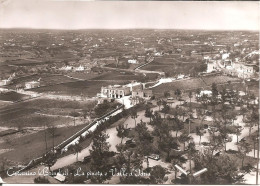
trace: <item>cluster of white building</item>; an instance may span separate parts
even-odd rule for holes
[[[29,89],[36,88],[40,86],[40,79],[41,79],[40,77],[37,81],[33,81],[27,82],[25,84],[25,89]]]
[[[72,71],[73,70],[77,72],[84,71],[85,70],[85,66],[84,68],[81,64],[79,67],[65,66],[60,68],[60,70],[65,71]]]
[[[0,86],[8,85],[11,84],[12,80],[15,78],[16,74],[14,73],[11,75],[10,75],[8,79],[0,80]]]
[[[258,67],[257,65],[253,64],[249,64],[245,62],[239,61],[233,61],[230,59],[229,58],[229,54],[223,54],[221,60],[213,60],[209,59],[207,63],[207,73],[211,73],[211,72],[224,70],[224,72],[233,76],[236,76],[243,79],[248,79],[253,78],[256,74]]]
[[[115,99],[122,98],[125,96],[130,96],[135,97],[146,98],[144,97],[150,98],[152,95],[152,91],[147,89],[145,89],[145,84],[143,83],[138,82],[135,82],[124,85],[110,85],[106,87],[101,87],[101,91],[97,96],[99,97]]]
[[[223,69],[226,71],[224,72],[233,76],[236,76],[243,79],[247,79],[252,78],[256,75],[257,67],[257,66],[253,64],[249,64],[241,62],[232,62],[231,60],[227,60],[221,61],[213,60],[215,61],[209,61],[207,64],[207,73],[210,73],[216,71],[223,70]]]
[[[133,64],[138,64],[138,61],[135,59],[130,59],[129,58],[128,63]]]

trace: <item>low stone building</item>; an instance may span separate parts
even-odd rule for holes
[[[243,63],[233,63],[232,70],[231,72],[230,70],[230,74],[234,76],[236,76],[240,78],[246,79],[249,78],[253,78],[251,77],[255,76],[257,70],[257,66],[256,65],[252,65]]]
[[[146,93],[149,97],[151,94],[151,92],[149,90],[148,92],[144,90],[145,87],[143,83],[137,82],[133,82],[125,85],[116,85],[110,86],[112,85],[105,87],[101,87],[101,93],[97,95],[100,97],[112,98],[116,99],[117,98],[123,98],[121,97],[132,95],[132,97],[145,97],[145,95]]]
[[[118,85],[110,86],[112,85],[106,87],[102,87],[101,90],[101,97],[114,98],[114,99],[117,98],[121,98],[123,97],[131,94],[130,87]]]
[[[30,82],[26,82],[25,85],[25,89],[29,89],[36,88],[40,86],[40,82],[38,81],[32,81]]]

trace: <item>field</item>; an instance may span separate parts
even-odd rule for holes
[[[17,67],[5,65],[4,63],[0,62],[0,79],[6,79],[12,74],[16,71]]]
[[[78,79],[87,80],[92,79],[98,76],[99,75],[91,72],[89,73],[82,71],[84,72],[68,72],[67,75],[74,78]]]
[[[146,74],[146,76],[142,75],[144,74],[130,72],[124,71],[109,71],[111,72],[107,72],[99,76],[100,77],[93,78],[93,80],[112,80],[129,81],[139,81],[143,82],[147,80],[152,80],[157,78],[157,74],[156,73]]]
[[[234,77],[224,76],[220,75],[222,76],[208,76],[202,77],[202,79],[206,84],[207,86],[211,86],[213,82],[214,83],[219,84],[228,83],[228,81],[234,82],[235,81],[240,81],[239,79]]]
[[[156,87],[152,88],[154,94],[157,95],[164,95],[162,94],[166,91],[170,91],[170,92],[173,97],[175,89],[179,89],[184,91],[191,90],[195,90],[198,88],[204,88],[211,89],[211,87],[212,83],[216,83],[218,86],[219,87],[223,85],[221,84],[228,84],[228,80],[229,81],[233,84],[231,85],[240,84],[239,82],[240,82],[238,78],[236,78],[225,76],[204,76],[206,77],[187,79],[174,81],[174,82],[162,84]]]
[[[195,70],[194,70],[196,66],[200,65],[196,63],[184,63],[180,62],[164,63],[155,63],[153,62],[141,68],[141,70],[158,71],[166,72],[164,73],[171,75],[169,76],[174,76],[180,74],[190,74],[194,73]]]
[[[50,115],[44,115],[33,113],[28,114],[30,115],[25,114],[27,115],[20,116],[19,118],[10,118],[8,119],[4,118],[5,122],[1,122],[0,126],[13,127],[23,128],[26,127],[43,127],[44,125],[47,126],[59,126],[57,125],[67,126],[71,125],[73,122],[73,118],[71,117],[54,116]]]
[[[53,126],[62,125],[68,125],[73,123],[73,117],[65,117],[70,113],[74,111],[80,112],[81,110],[89,107],[93,107],[96,102],[88,101],[84,102],[70,101],[57,100],[39,99],[35,99],[25,102],[17,103],[17,104],[4,107],[0,109],[0,126],[19,128],[30,127],[41,127],[45,125],[55,125]]]
[[[10,92],[0,93],[0,100],[5,101],[11,101],[13,102],[25,99],[31,97],[23,94],[18,93],[11,91],[13,92]]]
[[[153,63],[152,61],[151,65],[173,65],[171,64],[181,63],[181,61],[179,61],[180,57],[180,55],[174,55],[170,56],[156,57],[155,56]]]
[[[40,78],[40,86],[46,86],[58,84],[62,83],[73,82],[78,80],[72,79],[63,75],[58,74],[54,75],[42,74],[41,75],[37,74],[33,74],[25,77],[21,77],[13,80],[13,83],[7,86],[9,88],[14,88],[17,86],[15,85],[20,85],[24,86],[26,82],[35,81],[39,80]]]
[[[92,79],[97,80],[127,80],[131,81],[132,80],[136,80],[140,79],[141,74],[136,74],[129,72],[112,71],[111,72],[107,72],[102,74],[99,76],[95,78]]]
[[[0,154],[0,159],[4,157],[5,157],[10,160],[17,162],[24,163],[28,163],[32,158],[36,158],[39,157],[45,153],[45,142],[44,131],[39,131],[39,132],[24,136],[20,137],[16,137],[11,139],[9,138],[5,138],[4,142],[0,144],[0,149],[13,149],[13,150]],[[69,127],[65,127],[56,129],[55,134],[55,140],[54,142],[56,146],[58,144],[72,135],[76,132],[84,127],[84,126],[80,125],[82,126]],[[50,132],[47,131],[46,133],[47,135],[47,139],[48,149],[49,151],[52,147],[52,138]]]
[[[15,119],[21,117],[25,116],[32,113],[36,112],[39,109],[31,108],[22,108],[16,107],[18,108],[12,108],[8,109],[8,108],[1,109],[0,113],[1,119],[0,124],[1,122],[1,126],[6,125],[8,125],[7,122],[9,120]]]
[[[21,106],[27,106],[37,108],[46,109],[55,108],[62,109],[66,108],[77,109],[82,109],[86,108],[92,104],[94,102],[92,101],[85,101],[78,102],[80,101],[62,100],[52,100],[40,98],[41,99],[36,99],[26,103],[21,103]]]
[[[197,78],[192,78],[194,79],[181,80],[169,83],[162,84],[156,87],[152,88],[154,94],[157,95],[163,95],[165,91],[170,91],[170,93],[173,97],[174,93],[174,91],[178,89],[183,90],[190,90],[200,88],[202,88],[206,86],[204,82],[201,79]]]
[[[13,104],[10,102],[8,102],[0,100],[0,108],[3,107]]]
[[[31,66],[39,64],[44,64],[44,63],[43,59],[42,61],[38,59],[19,59],[20,58],[13,60],[4,62],[9,65],[24,66]]]
[[[79,81],[66,83],[57,85],[42,87],[32,89],[30,90],[35,91],[41,93],[52,93],[60,95],[78,96],[82,96],[91,97],[96,96],[97,93],[100,92],[102,86],[106,86],[116,84],[124,84],[130,81],[105,81],[91,81],[87,80],[85,81]]]

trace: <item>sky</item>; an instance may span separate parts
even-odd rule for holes
[[[203,1],[150,1],[95,1],[73,0],[0,0],[0,28],[30,28],[53,29],[126,29],[130,28],[173,29],[227,30],[259,30],[260,11],[259,6],[259,2],[255,1]]]

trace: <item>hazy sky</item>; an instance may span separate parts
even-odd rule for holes
[[[224,1],[214,2],[210,1],[208,2],[162,1],[77,1],[68,0],[64,1],[58,0],[53,1],[49,0],[0,0],[0,28],[7,28],[19,27],[40,28],[65,29],[110,28],[108,29],[118,28],[150,28],[173,29],[195,29],[240,30],[259,30],[259,2],[237,1],[222,2]]]

